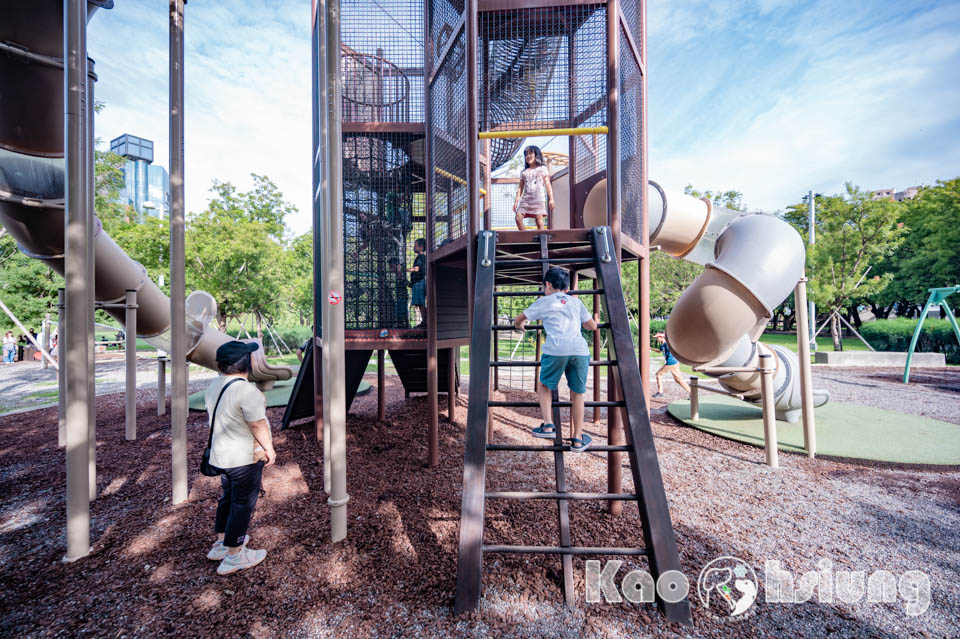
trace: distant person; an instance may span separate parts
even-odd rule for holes
[[[17,341],[12,330],[7,330],[3,339],[3,360],[4,364],[10,364],[14,363],[14,359],[17,347]]]
[[[583,452],[591,446],[592,438],[583,431],[584,403],[589,362],[589,349],[580,329],[595,331],[597,326],[590,313],[578,298],[567,294],[569,287],[569,275],[565,270],[554,267],[548,270],[544,278],[544,294],[514,319],[514,327],[523,331],[527,320],[540,320],[547,335],[542,350],[538,396],[544,422],[539,427],[532,429],[532,436],[552,439],[556,437],[556,428],[552,421],[552,391],[557,390],[561,376],[565,375],[572,399],[570,449],[574,452]]]
[[[425,326],[426,314],[425,282],[426,270],[426,242],[424,238],[417,238],[414,243],[414,251],[416,255],[413,265],[409,270],[411,274],[409,279],[412,290],[411,305],[416,308],[420,316],[420,322],[417,328],[422,328]]]
[[[689,394],[690,388],[683,378],[680,368],[679,362],[670,350],[665,338],[665,333],[659,332],[654,335],[658,345],[658,349],[663,355],[666,363],[657,370],[655,376],[657,387],[657,392],[652,396],[655,398],[663,397],[663,391],[662,378],[666,372],[670,372],[677,383],[681,385]]]
[[[311,336],[301,344],[298,348],[296,353],[298,360],[302,362],[306,354],[308,348],[310,348],[313,340],[313,336],[315,333],[315,329],[314,325],[311,325]]]
[[[205,404],[210,420],[214,420],[209,464],[220,470],[222,491],[215,517],[216,542],[207,555],[209,560],[219,560],[218,574],[225,575],[256,566],[266,558],[267,550],[251,550],[246,547],[248,527],[259,495],[263,468],[272,466],[276,460],[269,423],[266,417],[266,398],[254,383],[249,382],[247,378],[252,369],[251,354],[259,348],[259,344],[242,342],[234,340],[221,345],[216,352],[216,361],[221,374],[206,391]]]
[[[57,359],[59,355],[58,342],[58,335],[54,334],[51,338],[50,343],[49,353],[52,358]]]
[[[547,217],[547,206],[551,213],[555,207],[554,198],[549,170],[545,165],[541,149],[536,146],[529,146],[524,149],[525,167],[521,173],[521,178],[516,195],[513,207],[517,228],[522,231],[526,230],[524,223],[525,218],[531,217],[535,218],[537,230],[545,230],[545,221]]]

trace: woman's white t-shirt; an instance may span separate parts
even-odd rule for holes
[[[248,465],[254,463],[254,449],[256,442],[248,424],[266,418],[266,397],[253,383],[243,380],[233,384],[225,391],[218,407],[214,427],[210,458],[210,464],[219,468],[231,468]],[[221,391],[226,383],[238,378],[222,376],[216,379],[206,391],[205,402],[209,421]]]

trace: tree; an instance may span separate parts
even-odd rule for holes
[[[285,254],[287,262],[286,269],[289,292],[285,297],[289,302],[289,310],[296,315],[300,326],[307,325],[307,318],[313,318],[313,232],[307,232],[294,238]]]
[[[878,266],[901,245],[905,231],[904,225],[900,223],[901,203],[884,200],[873,200],[868,193],[847,182],[845,194],[821,197],[817,199],[816,244],[807,251],[807,268],[812,277],[809,286],[809,297],[827,312],[846,310],[850,304],[879,295],[893,278],[893,273],[872,273],[867,277],[868,271]],[[783,214],[784,218],[805,234],[807,227],[807,204],[800,203],[789,206]],[[831,333],[835,350],[842,350],[839,321],[835,315],[831,322]]]
[[[898,262],[901,271],[897,277],[903,281],[905,299],[917,305],[923,304],[931,287],[951,286],[960,283],[960,177],[945,181],[938,181],[935,186],[922,189],[914,199],[905,202],[903,220],[911,233],[898,255]]]
[[[250,312],[256,313],[258,339],[262,339],[261,316],[271,316],[284,305],[283,299],[288,288],[290,262],[284,255],[285,215],[297,209],[285,202],[274,184],[267,177],[254,175],[255,188],[247,193],[239,193],[231,183],[215,181],[211,190],[216,194],[204,212],[190,215],[186,232],[188,286],[209,292],[218,302],[218,326],[225,331],[228,318]]]

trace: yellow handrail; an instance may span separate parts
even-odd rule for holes
[[[598,127],[566,128],[544,129],[508,130],[502,131],[483,131],[478,134],[479,139],[500,139],[533,137],[556,136],[573,136],[597,134],[608,134],[608,126],[600,126]]]
[[[455,175],[438,167],[435,167],[435,172],[440,175],[456,182],[463,185],[468,185],[466,180]],[[481,187],[479,190],[481,196],[486,195],[486,191]]]

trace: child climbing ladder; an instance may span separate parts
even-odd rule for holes
[[[597,325],[592,316],[580,300],[567,294],[569,287],[569,275],[562,269],[554,267],[549,269],[544,277],[544,295],[516,317],[514,324],[518,330],[523,330],[527,320],[541,320],[547,335],[542,353],[538,389],[538,398],[544,421],[540,426],[531,430],[534,437],[553,439],[557,436],[552,417],[552,392],[557,390],[561,376],[566,375],[571,395],[571,451],[582,452],[588,449],[591,443],[591,437],[583,433],[584,401],[589,363],[589,350],[580,328],[592,331],[597,330]]]

